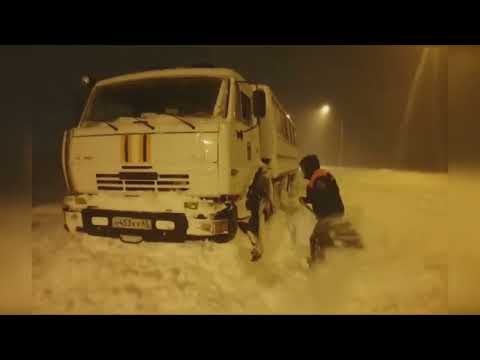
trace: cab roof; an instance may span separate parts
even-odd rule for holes
[[[136,80],[152,78],[171,77],[186,77],[190,76],[232,78],[239,81],[246,81],[239,73],[231,69],[225,68],[198,68],[192,67],[190,68],[178,68],[158,70],[154,70],[142,72],[126,74],[98,81],[96,85],[101,86],[132,80]]]

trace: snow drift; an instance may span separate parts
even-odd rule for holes
[[[257,263],[250,263],[250,242],[241,231],[232,242],[226,244],[198,241],[171,244],[159,243],[123,244],[120,240],[67,234],[63,228],[61,207],[57,204],[39,206],[33,209],[33,309],[34,313],[169,314],[288,314],[409,313],[448,313],[448,249],[447,175],[375,170],[330,168],[340,184],[349,218],[362,235],[366,246],[363,250],[338,248],[327,250],[327,261],[312,272],[307,268],[308,238],[315,221],[308,211],[298,206],[295,199],[288,199],[269,224],[264,257]]]

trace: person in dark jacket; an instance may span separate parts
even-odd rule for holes
[[[309,180],[306,190],[306,196],[299,199],[303,205],[310,204],[317,218],[317,223],[310,237],[310,256],[309,263],[312,264],[325,259],[325,248],[334,245],[333,241],[329,235],[336,222],[343,217],[345,211],[339,188],[335,178],[329,171],[320,168],[320,163],[317,155],[308,155],[301,160],[300,165],[305,179]]]
[[[249,188],[246,198],[246,207],[251,213],[248,223],[239,222],[239,226],[249,237],[253,243],[253,247],[251,253],[251,261],[256,261],[260,259],[263,253],[263,243],[262,234],[260,234],[260,224],[261,220],[260,215],[263,214],[266,222],[273,213],[273,205],[272,200],[273,192],[269,174],[269,160],[263,160],[256,172],[253,181]]]

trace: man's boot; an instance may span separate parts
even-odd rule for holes
[[[250,233],[255,240],[254,246],[251,251],[251,261],[254,262],[259,260],[262,256],[263,252],[263,248],[261,243],[259,237],[251,233]]]
[[[324,262],[325,258],[325,249],[317,244],[316,241],[311,241],[310,245],[311,247],[311,255],[309,259],[307,259],[307,262],[310,268],[317,264]]]

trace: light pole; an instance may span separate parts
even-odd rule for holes
[[[339,122],[340,130],[340,139],[339,144],[340,142],[339,149],[338,162],[338,166],[342,166],[343,160],[343,149],[344,143],[343,145],[344,139],[344,126],[342,117],[340,116]]]
[[[343,153],[344,131],[344,127],[343,120],[340,116],[339,121],[339,142],[338,149],[337,162],[338,166],[341,166],[343,158]],[[329,116],[331,113],[331,106],[328,104],[323,104],[319,110],[321,118],[327,120],[332,118],[333,117]]]

